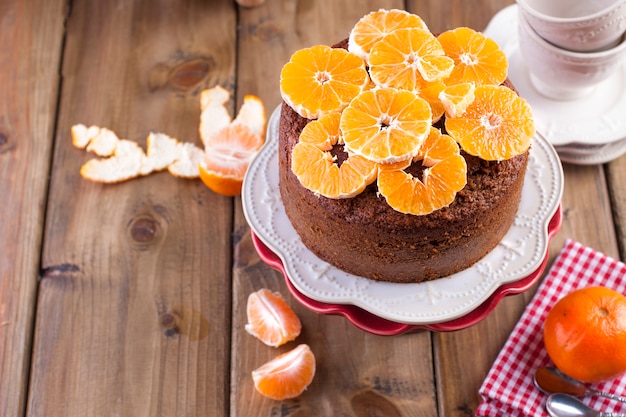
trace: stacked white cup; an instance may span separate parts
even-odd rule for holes
[[[615,73],[626,62],[626,0],[516,0],[519,7],[519,36],[520,50],[529,68],[531,82],[539,92],[549,98],[559,100],[569,100],[578,99],[592,93],[595,87]]]

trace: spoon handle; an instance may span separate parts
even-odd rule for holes
[[[598,414],[598,417],[626,417],[626,414],[622,413],[604,412],[602,412]]]
[[[594,390],[593,393],[596,395],[608,398],[619,401],[625,403],[626,403],[626,397],[623,397],[618,395],[605,392],[597,391]],[[615,417],[613,416],[606,416],[609,417]]]

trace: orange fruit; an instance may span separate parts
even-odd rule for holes
[[[413,157],[428,135],[432,119],[431,109],[427,102],[412,92],[390,88],[381,88],[366,91],[357,96],[341,114],[340,127],[344,140],[346,150],[350,153],[361,156],[374,162],[383,163],[397,162]]]
[[[454,61],[455,66],[446,81],[447,85],[469,82],[477,84],[488,84],[499,85],[504,81],[507,75],[508,63],[506,56],[495,41],[478,32],[466,27],[461,27],[441,33],[438,38],[447,56],[451,57]]]
[[[367,60],[371,49],[375,44],[387,35],[397,29],[404,28],[418,28],[428,30],[427,26],[419,16],[407,12],[403,10],[393,9],[386,10],[381,9],[363,16],[355,25],[349,34],[348,45],[348,50]]]
[[[303,129],[299,137],[299,141],[309,143],[316,146],[321,150],[326,151],[331,150],[334,145],[340,142],[340,126],[339,126],[341,114],[340,112],[332,112],[323,116],[316,120],[309,122]]]
[[[546,350],[555,365],[564,373],[583,382],[592,383],[614,379],[626,373],[626,297],[620,293],[602,286],[593,286],[572,291],[559,300],[548,313],[545,321],[543,334]]]
[[[474,89],[474,99],[467,107],[462,116],[446,118],[445,125],[447,133],[457,141],[465,152],[479,157],[485,160],[505,160],[525,152],[530,146],[531,140],[535,132],[535,128],[531,109],[528,103],[509,88],[503,86],[481,85]]]
[[[393,31],[372,47],[369,58],[369,69],[370,75],[375,84],[384,87],[389,87],[414,91],[420,88],[424,82],[440,81],[448,77],[454,67],[454,62],[452,58],[446,56],[445,52],[436,37],[427,30],[414,28],[406,28]]]
[[[253,371],[252,375],[255,387],[258,392],[265,396],[275,400],[282,400],[294,398],[302,394],[312,381],[315,374],[316,366],[315,357],[309,346],[305,344],[300,344],[292,350],[282,354],[271,360]]]
[[[253,95],[245,95],[243,103],[235,119],[232,120],[225,106],[230,97],[230,92],[219,86],[201,91],[201,108],[200,135],[205,148],[205,155],[198,164],[198,174],[203,183],[214,192],[228,196],[235,196],[240,194],[244,177],[250,163],[264,142],[266,118],[263,102],[257,97]]]
[[[378,188],[380,193],[391,207],[403,214],[424,215],[447,206],[454,201],[457,192],[465,186],[467,179],[467,168],[465,160],[460,154],[459,147],[453,139],[433,127],[428,137],[420,149],[414,161],[422,161],[423,170],[420,179],[401,169],[380,169],[378,177]]]
[[[340,141],[340,131],[339,126],[341,114],[336,112],[325,115],[307,124],[300,135],[300,140],[293,149],[291,169],[303,186],[316,194],[333,199],[354,197],[361,192],[376,179],[377,171],[377,164],[358,155],[351,155],[339,166],[330,150]]]
[[[233,123],[227,126],[212,136],[206,144],[204,159],[199,163],[199,175],[204,184],[216,193],[228,196],[235,196],[240,194],[244,177],[250,163],[263,144],[263,137],[254,133],[246,125]]]
[[[436,123],[445,113],[445,109],[439,97],[440,93],[445,89],[446,85],[440,81],[435,82],[425,82],[414,91],[417,95],[425,100],[430,105],[432,114],[432,124]]]
[[[267,289],[261,289],[250,294],[247,301],[247,316],[248,322],[245,326],[245,330],[250,334],[256,337],[268,346],[276,347],[293,340],[300,334],[301,328],[301,323],[298,317],[295,313],[279,293],[274,293]]]
[[[291,57],[289,62],[282,67],[280,78],[280,88],[282,99],[304,118],[315,119],[326,113],[334,111],[340,111],[369,84],[369,78],[363,59],[358,56],[340,48],[333,48],[323,45],[297,50]]]
[[[442,104],[448,117],[453,117],[451,118],[462,116],[469,105],[474,99],[475,84],[467,82],[466,83],[454,84],[446,87],[439,93],[438,97]]]

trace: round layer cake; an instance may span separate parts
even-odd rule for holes
[[[470,267],[492,250],[507,232],[515,218],[520,202],[528,158],[528,151],[503,161],[487,161],[460,151],[467,164],[467,183],[450,205],[425,215],[404,214],[392,208],[379,193],[375,182],[355,197],[342,199],[331,199],[316,194],[303,186],[291,169],[291,154],[305,125],[311,121],[301,116],[283,101],[281,112],[279,134],[279,187],[287,216],[306,247],[323,260],[348,273],[376,280],[400,283],[416,283],[445,277]],[[339,164],[347,158],[341,146],[334,146],[333,153]],[[421,165],[418,161],[406,169],[415,176],[420,176]],[[445,116],[435,126],[444,131]],[[347,48],[347,39],[333,47]],[[507,79],[503,85],[515,90]]]
[[[488,161],[462,153],[467,163],[467,184],[448,207],[420,216],[400,213],[389,206],[383,197],[378,195],[376,183],[371,184],[365,191],[355,197],[346,199],[331,199],[317,195],[302,186],[291,170],[291,151],[298,141],[300,133],[309,120],[300,116],[290,106],[282,104],[279,133],[279,181],[281,196],[288,217],[306,247],[323,260],[351,274],[377,280],[404,283],[420,282],[445,277],[470,267],[495,247],[511,226],[519,206],[528,157],[528,152],[500,162]]]

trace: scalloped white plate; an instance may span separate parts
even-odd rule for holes
[[[401,323],[416,324],[429,324],[447,321],[463,316],[479,306],[502,285],[522,279],[537,269],[543,260],[549,244],[548,225],[560,203],[563,185],[562,167],[554,148],[544,139],[536,137],[531,148],[529,162],[522,194],[522,201],[513,225],[497,247],[478,263],[466,270],[445,278],[418,284],[400,284],[376,281],[349,274],[321,260],[304,246],[286,215],[278,184],[278,133],[280,107],[273,112],[269,121],[266,142],[251,164],[244,180],[242,195],[244,214],[250,226],[259,239],[280,257],[288,277],[299,291],[314,300],[327,303],[355,305],[379,317]]]
[[[626,60],[617,72],[608,79],[598,84],[592,93],[580,99],[565,101],[555,100],[545,97],[537,91],[530,81],[528,66],[520,52],[518,38],[518,5],[512,5],[503,9],[494,16],[484,31],[485,35],[495,40],[509,59],[509,77],[522,97],[526,99],[532,107],[537,131],[555,146],[573,143],[598,145],[618,141],[626,138],[626,93]]]

